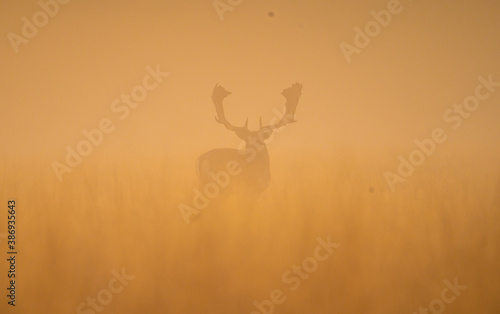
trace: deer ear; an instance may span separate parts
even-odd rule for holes
[[[269,139],[273,132],[273,129],[271,128],[265,127],[267,128],[261,128],[259,131],[259,137],[263,138],[265,140]]]

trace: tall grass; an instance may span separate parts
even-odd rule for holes
[[[500,312],[499,289],[500,189],[498,164],[476,166],[452,161],[450,157],[435,158],[422,166],[392,193],[383,178],[383,172],[395,167],[391,162],[369,156],[331,154],[318,160],[317,156],[297,156],[288,160],[273,159],[271,186],[253,203],[229,198],[212,202],[193,223],[185,225],[177,204],[190,202],[196,182],[193,168],[184,163],[166,163],[160,158],[146,162],[89,159],[58,183],[48,163],[37,163],[30,160],[5,161],[2,165],[2,201],[14,196],[19,202],[19,295],[17,313],[76,313],[77,305],[107,287],[112,268],[120,271],[123,267],[136,278],[104,308],[104,313],[248,313],[256,310],[253,301],[268,299],[271,290],[282,289],[287,297],[286,303],[276,306],[276,313],[413,313],[440,296],[444,280],[458,277],[459,283],[469,287],[454,302],[446,306],[446,313],[496,313]],[[313,255],[317,237],[329,236],[341,246],[331,258],[320,263],[318,269],[293,292],[281,280],[282,273]]]

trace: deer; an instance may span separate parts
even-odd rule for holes
[[[217,83],[211,97],[216,111],[215,122],[222,124],[226,129],[235,133],[237,137],[244,141],[245,145],[244,149],[218,148],[211,150],[201,155],[196,161],[196,169],[200,184],[202,188],[211,182],[219,180],[220,185],[235,193],[241,193],[249,195],[259,194],[268,188],[271,178],[269,154],[266,143],[275,130],[295,122],[295,113],[302,90],[302,84],[296,83],[281,92],[286,99],[284,115],[276,123],[262,126],[262,117],[260,117],[259,130],[251,131],[248,127],[248,118],[243,126],[235,126],[227,120],[224,109],[223,102],[231,93]],[[231,173],[229,166],[233,168]]]

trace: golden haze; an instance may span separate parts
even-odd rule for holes
[[[500,80],[499,2],[493,1],[400,1],[404,8],[349,64],[338,45],[353,42],[354,27],[363,28],[372,18],[369,11],[386,9],[388,1],[244,1],[220,21],[210,1],[70,1],[16,54],[6,35],[10,32],[20,33],[23,15],[29,18],[41,7],[34,1],[0,3],[1,50],[0,161],[0,234],[6,233],[7,199],[18,200],[19,272],[17,313],[75,313],[78,305],[107,287],[113,269],[125,269],[136,278],[104,308],[104,313],[250,313],[257,310],[252,302],[267,300],[274,289],[282,289],[288,300],[276,306],[275,313],[413,313],[441,296],[445,280],[457,280],[468,288],[445,308],[446,313],[496,313],[500,310],[499,294],[500,126],[500,89],[492,93],[457,129],[442,115],[475,92],[479,76]],[[192,224],[186,225],[177,205],[191,202],[197,182],[194,165],[198,156],[216,147],[237,147],[242,141],[214,120],[215,111],[209,95],[218,82],[233,93],[225,102],[226,115],[234,124],[242,125],[248,116],[250,129],[257,129],[259,117],[268,122],[285,103],[281,91],[295,82],[303,83],[303,94],[297,108],[296,123],[289,125],[268,144],[272,183],[252,204],[233,199],[213,201]],[[60,183],[50,164],[65,161],[67,145],[74,148],[84,137],[81,130],[97,128],[102,118],[109,118],[116,128]],[[392,192],[383,175],[387,171],[397,173],[400,155],[406,158],[417,148],[414,140],[430,138],[434,129],[442,128],[448,138]],[[329,236],[341,246],[294,292],[281,279],[282,274],[313,254],[317,237]],[[142,82],[148,66],[170,73],[124,121],[111,108],[112,102]],[[6,252],[2,248],[0,283],[6,289]],[[2,296],[1,312],[14,313]]]

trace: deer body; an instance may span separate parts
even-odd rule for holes
[[[211,182],[218,182],[224,188],[234,192],[241,192],[250,194],[263,192],[268,186],[271,179],[269,155],[265,141],[270,137],[274,129],[278,128],[290,123],[295,122],[294,117],[295,110],[301,93],[301,85],[297,83],[282,92],[287,100],[286,105],[286,112],[279,122],[272,125],[262,126],[262,121],[260,121],[260,128],[256,131],[250,131],[248,128],[248,119],[243,127],[236,127],[229,123],[225,117],[223,106],[223,99],[231,93],[227,91],[222,87],[216,84],[212,95],[212,99],[216,109],[217,114],[216,121],[222,124],[229,130],[235,132],[238,137],[246,142],[245,149],[241,150],[228,148],[224,148],[214,149],[201,155],[198,159],[196,168],[201,187],[205,186]],[[240,169],[237,174],[228,175],[228,166],[233,166],[236,164]],[[229,177],[227,186],[226,182]]]
[[[229,162],[234,160],[242,170],[238,174],[230,176],[230,182],[228,190],[235,193],[240,192],[259,193],[265,190],[268,186],[270,182],[270,164],[268,151],[265,145],[259,150],[254,147],[247,147],[243,150],[227,148],[222,148],[214,149],[203,154],[197,160],[196,168],[201,186],[205,185],[209,182],[213,181],[213,175],[226,170]]]

